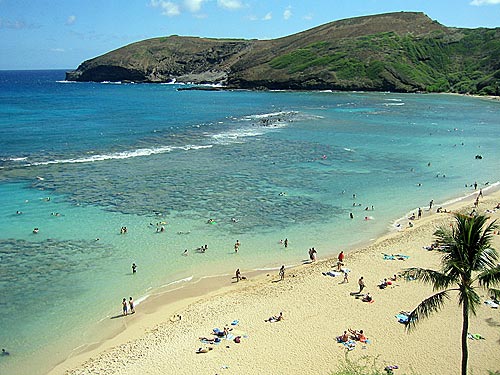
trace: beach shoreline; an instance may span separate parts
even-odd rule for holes
[[[361,355],[379,357],[383,364],[397,364],[406,373],[456,373],[455,363],[459,363],[460,312],[455,301],[449,301],[443,311],[425,322],[409,336],[393,316],[399,311],[411,309],[431,292],[424,284],[402,282],[389,290],[379,291],[374,287],[377,282],[409,266],[437,267],[439,255],[421,249],[431,242],[434,229],[451,221],[449,214],[429,214],[426,210],[422,219],[413,221],[415,226],[401,231],[390,231],[370,244],[348,253],[346,263],[351,270],[349,284],[339,284],[337,279],[322,274],[336,266],[336,257],[322,259],[312,264],[303,264],[286,270],[285,281],[278,282],[277,270],[242,272],[248,278],[238,283],[232,282],[231,275],[197,280],[167,293],[155,294],[139,307],[136,315],[119,319],[122,326],[118,333],[104,341],[87,347],[56,366],[48,374],[137,373],[164,373],[169,364],[175,367],[177,373],[194,373],[199,366],[216,371],[224,367],[251,374],[264,373],[298,373],[307,369],[313,373],[327,373],[335,370],[345,353],[333,339],[347,328],[364,329],[373,342],[368,348],[349,352],[350,357],[359,359]],[[472,323],[488,341],[480,342],[489,349],[476,353],[474,341],[470,345],[470,364],[477,374],[494,369],[500,358],[495,350],[497,338],[493,337],[494,328],[486,322],[500,322],[499,311],[482,307],[477,315],[486,318]],[[241,330],[243,338],[241,345],[230,342],[229,348],[215,347],[214,353],[195,354],[196,348],[205,346],[196,338],[209,335],[213,327],[226,325],[235,320],[240,322],[234,332]],[[454,362],[454,366],[424,364],[420,359],[438,349],[432,343],[448,344],[450,349],[439,363],[445,360]],[[361,274],[365,276],[368,291],[374,295],[375,303],[366,304],[349,296],[347,291],[357,289],[357,279]],[[500,201],[500,194],[496,185],[489,190],[483,190],[484,197],[479,206],[479,212],[490,209]],[[270,371],[254,363],[269,357],[269,350],[284,358],[296,357],[291,365],[279,359]],[[447,210],[472,210],[475,193],[461,199],[449,201]],[[395,254],[397,249],[410,257],[406,262],[384,261],[380,254],[384,252]],[[279,312],[284,311],[285,321],[277,323],[264,323],[264,319]],[[251,359],[236,363],[234,354],[241,350]],[[296,332],[313,333],[318,337],[318,341],[306,337]],[[500,236],[495,236],[494,248],[499,249]],[[452,321],[449,333],[437,328],[447,326]],[[304,350],[297,350],[298,337]],[[386,339],[390,344],[391,351],[383,344]],[[320,358],[333,358],[321,364]],[[499,211],[490,216],[498,219]],[[181,315],[181,320],[169,319]],[[412,355],[404,354],[411,348]],[[163,363],[156,367],[152,363]]]

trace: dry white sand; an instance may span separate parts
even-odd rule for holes
[[[460,372],[461,354],[460,341],[462,318],[455,294],[441,311],[421,323],[409,334],[394,316],[401,310],[411,310],[432,292],[431,287],[416,281],[399,281],[382,291],[375,286],[382,280],[408,267],[439,268],[440,253],[422,249],[433,241],[433,233],[438,226],[451,224],[453,216],[446,214],[429,214],[426,210],[423,218],[415,221],[415,227],[385,236],[367,247],[347,254],[345,264],[351,270],[348,283],[341,283],[343,278],[326,276],[321,273],[334,269],[336,259],[322,260],[287,270],[284,282],[279,280],[277,273],[250,276],[248,280],[234,283],[230,279],[216,280],[218,290],[205,294],[209,287],[200,282],[189,289],[144,304],[135,315],[121,319],[122,332],[97,346],[66,360],[54,369],[51,374],[281,374],[331,374],[346,357],[355,361],[367,357],[381,369],[387,365],[397,365],[396,374],[456,374]],[[480,334],[485,340],[469,340],[469,369],[475,375],[500,370],[500,309],[493,309],[483,303],[470,321],[470,332]],[[363,329],[371,342],[348,351],[334,339],[348,328]],[[201,344],[199,336],[210,336],[213,328],[233,327],[232,335],[242,335],[241,344],[226,339],[215,345]],[[366,290],[373,295],[375,303],[365,303],[349,295],[358,289],[357,280],[361,275],[366,281]],[[500,200],[500,192],[483,197],[478,212],[493,208]],[[383,260],[383,253],[409,255],[407,260]],[[282,311],[285,318],[282,322],[268,323],[263,320]],[[472,200],[459,202],[453,209],[472,209]],[[202,354],[194,353],[200,347],[214,347],[210,352]],[[494,239],[494,247],[500,251],[500,234]],[[182,315],[181,321],[170,321],[173,313]],[[500,210],[490,215],[492,219],[500,218]],[[240,320],[237,326],[229,326],[234,319]],[[481,291],[483,301],[489,297]]]

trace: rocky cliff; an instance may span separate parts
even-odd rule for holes
[[[400,12],[354,18],[333,22],[299,33],[278,39],[262,41],[257,40],[215,39],[173,36],[140,41],[84,62],[74,71],[67,73],[66,80],[85,81],[183,82],[202,83],[220,83],[233,88],[256,89],[284,89],[299,90],[318,89],[417,92],[452,92],[500,95],[500,29],[462,29],[445,27],[422,13]]]

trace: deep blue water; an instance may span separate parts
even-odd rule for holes
[[[108,319],[120,312],[120,299],[130,294],[140,301],[164,285],[182,280],[241,270],[299,264],[313,245],[322,257],[364,243],[390,229],[396,219],[433,199],[437,204],[471,193],[474,180],[483,188],[498,182],[500,102],[459,96],[374,93],[206,91],[177,91],[177,85],[64,82],[64,71],[0,71],[0,279],[1,297],[0,344],[16,354],[0,360],[1,374],[42,374],[78,346],[98,339],[102,323],[113,330],[123,323]],[[194,250],[205,243],[209,245],[209,252],[200,254]],[[277,241],[286,237],[291,245],[285,250]],[[130,263],[137,262],[139,273],[131,276]],[[237,238],[242,244],[237,256],[232,248]],[[118,233],[122,226],[129,227],[126,236]],[[188,248],[191,256],[180,256]],[[217,224],[205,224],[212,217]],[[163,224],[165,232],[155,232]]]

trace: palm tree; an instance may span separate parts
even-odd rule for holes
[[[428,317],[433,313],[440,310],[444,303],[449,297],[450,292],[458,292],[458,303],[462,308],[462,315],[463,319],[461,340],[462,348],[462,358],[461,375],[467,375],[468,352],[467,341],[469,322],[469,313],[475,315],[477,308],[481,303],[480,297],[476,291],[480,287],[485,289],[497,299],[500,295],[500,290],[491,288],[500,282],[500,267],[496,250],[491,247],[493,231],[497,228],[496,220],[487,225],[488,218],[484,215],[468,216],[461,214],[454,214],[455,223],[450,228],[438,228],[434,234],[439,249],[443,254],[440,271],[420,268],[409,268],[404,271],[405,276],[410,276],[416,279],[432,285],[433,289],[436,293],[424,300],[410,313],[406,327],[408,331],[412,330],[420,319]]]

